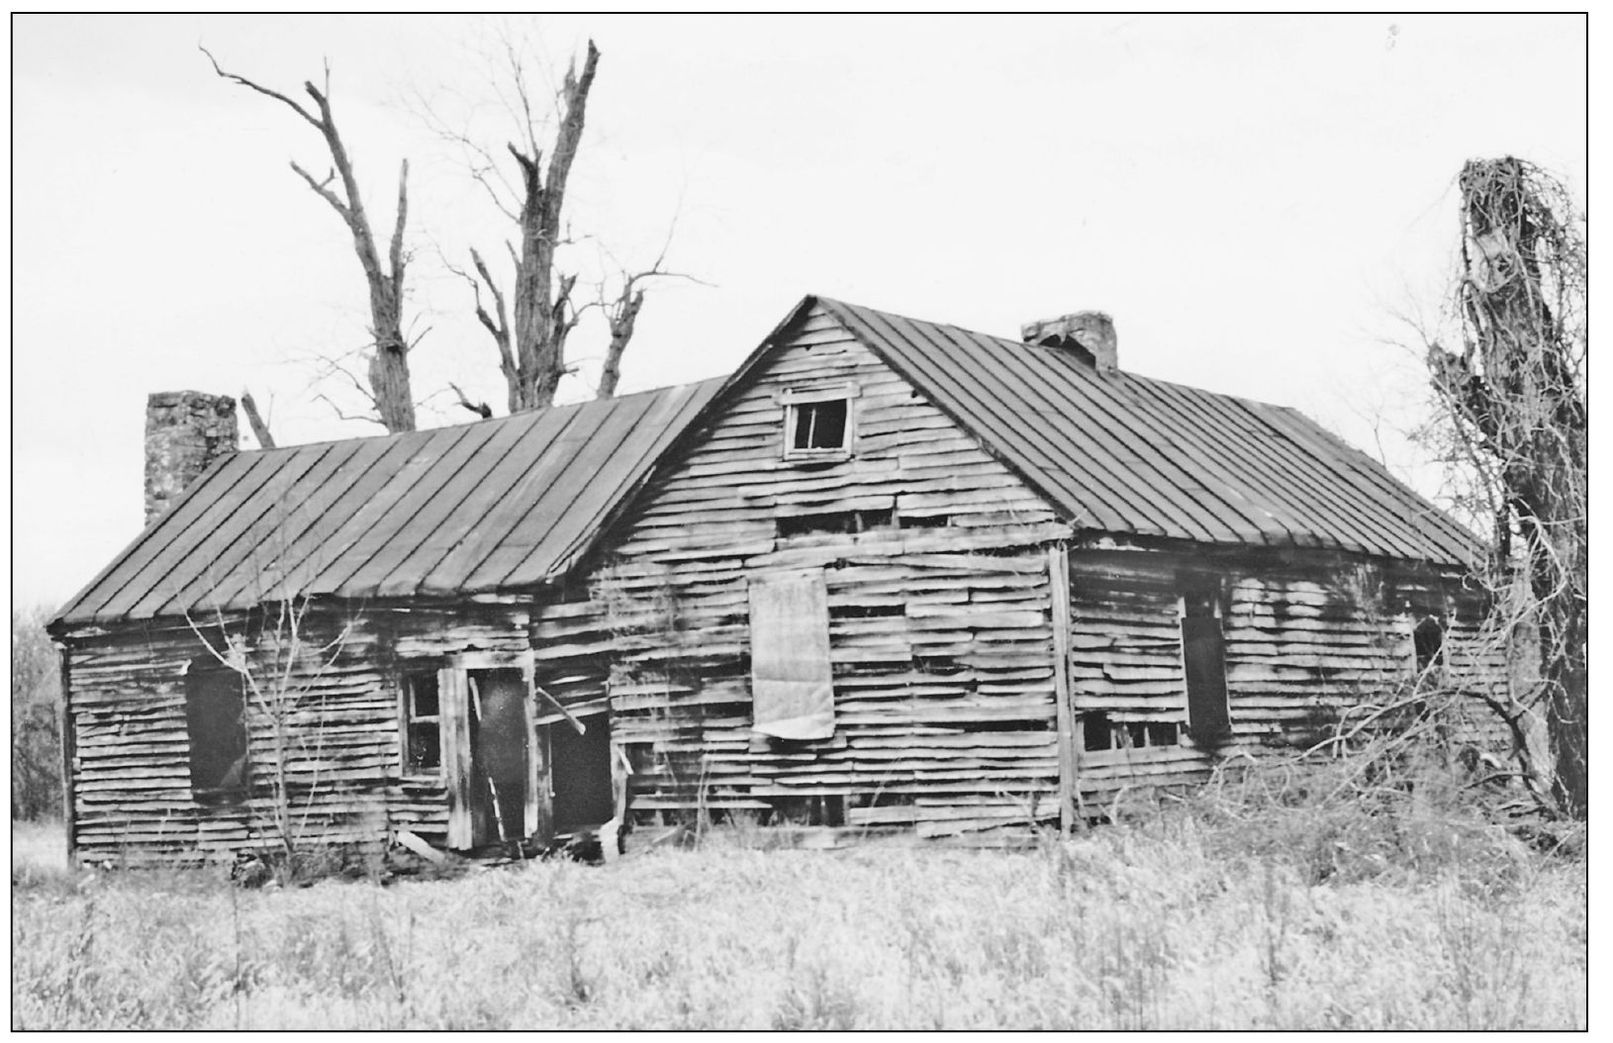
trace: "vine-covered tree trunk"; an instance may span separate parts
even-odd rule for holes
[[[1533,604],[1516,618],[1532,619],[1537,631],[1539,687],[1523,704],[1544,717],[1551,748],[1549,791],[1559,811],[1582,819],[1587,813],[1587,493],[1584,296],[1586,287],[1584,242],[1565,190],[1539,171],[1516,158],[1467,162],[1460,177],[1465,267],[1457,294],[1463,329],[1463,350],[1459,355],[1432,344],[1429,359],[1435,384],[1477,457],[1491,461],[1497,494],[1498,563],[1503,570],[1517,559],[1527,571]]]

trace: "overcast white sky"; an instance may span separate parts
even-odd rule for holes
[[[604,52],[569,202],[579,263],[648,264],[677,218],[669,263],[709,284],[668,283],[647,304],[625,366],[624,391],[727,373],[806,292],[1011,336],[1022,322],[1088,307],[1112,312],[1123,368],[1303,409],[1375,454],[1372,415],[1382,415],[1385,452],[1428,491],[1429,477],[1391,431],[1414,422],[1423,391],[1415,357],[1383,341],[1400,313],[1434,314],[1454,258],[1457,174],[1465,158],[1513,153],[1563,173],[1582,200],[1586,165],[1586,21],[1572,16],[673,18],[595,16],[528,20],[555,73],[590,34]],[[195,45],[205,43],[227,67],[291,93],[330,58],[333,101],[378,230],[390,229],[398,160],[411,158],[412,313],[425,334],[414,356],[416,392],[425,397],[453,379],[501,404],[492,346],[438,255],[460,262],[473,241],[492,253],[502,229],[484,197],[413,112],[417,93],[448,113],[472,113],[496,150],[504,141],[483,58],[492,22],[454,17],[13,17],[13,593],[17,603],[62,602],[139,531],[145,394],[187,388],[237,395],[246,386],[268,407],[281,444],[378,431],[336,418],[310,391],[310,356],[343,354],[364,343],[364,286],[343,225],[286,166],[329,167],[316,134],[279,105],[218,80]],[[562,397],[587,397],[599,331],[584,326],[572,341],[584,367]],[[427,426],[469,418],[440,395],[421,417]]]

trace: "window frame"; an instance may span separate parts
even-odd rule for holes
[[[444,768],[441,663],[433,660],[406,662],[401,665],[398,676],[400,731],[400,769],[405,777],[426,778],[443,776]],[[414,741],[411,734],[413,726],[419,724],[435,725],[437,737],[437,756],[435,766],[417,767],[413,765]],[[428,715],[416,714],[414,679],[430,676],[437,689],[437,713]]]
[[[836,385],[812,388],[787,388],[778,393],[776,400],[782,408],[782,459],[794,462],[839,462],[850,458],[855,454],[856,431],[856,404],[859,389],[855,383],[843,383]],[[846,413],[841,445],[837,447],[813,447],[797,448],[794,443],[797,426],[803,413],[799,407],[837,401],[844,401]]]

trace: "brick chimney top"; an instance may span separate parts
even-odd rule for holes
[[[237,451],[239,443],[239,429],[234,398],[191,391],[153,393],[148,396],[145,431],[145,513],[147,526],[163,514],[180,494],[216,460]]]
[[[1023,342],[1067,349],[1100,372],[1107,373],[1118,369],[1118,342],[1113,320],[1107,313],[1099,311],[1081,311],[1051,319],[1028,323],[1020,327]]]

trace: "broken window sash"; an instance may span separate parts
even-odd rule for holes
[[[437,667],[433,666],[408,669],[403,674],[402,683],[404,755],[403,760],[405,772],[413,774],[430,774],[442,771],[441,693]]]
[[[850,456],[853,444],[855,415],[853,404],[857,394],[856,385],[843,384],[830,387],[807,389],[786,389],[779,394],[778,401],[783,405],[783,457],[788,460],[839,460]]]
[[[248,796],[250,785],[246,707],[243,678],[236,671],[208,661],[193,660],[185,673],[187,731],[190,748],[190,775],[193,798],[200,804],[208,806],[228,806],[242,803]]]
[[[832,737],[835,724],[826,585],[822,569],[754,575],[749,586],[753,730],[779,739],[810,740]]]

